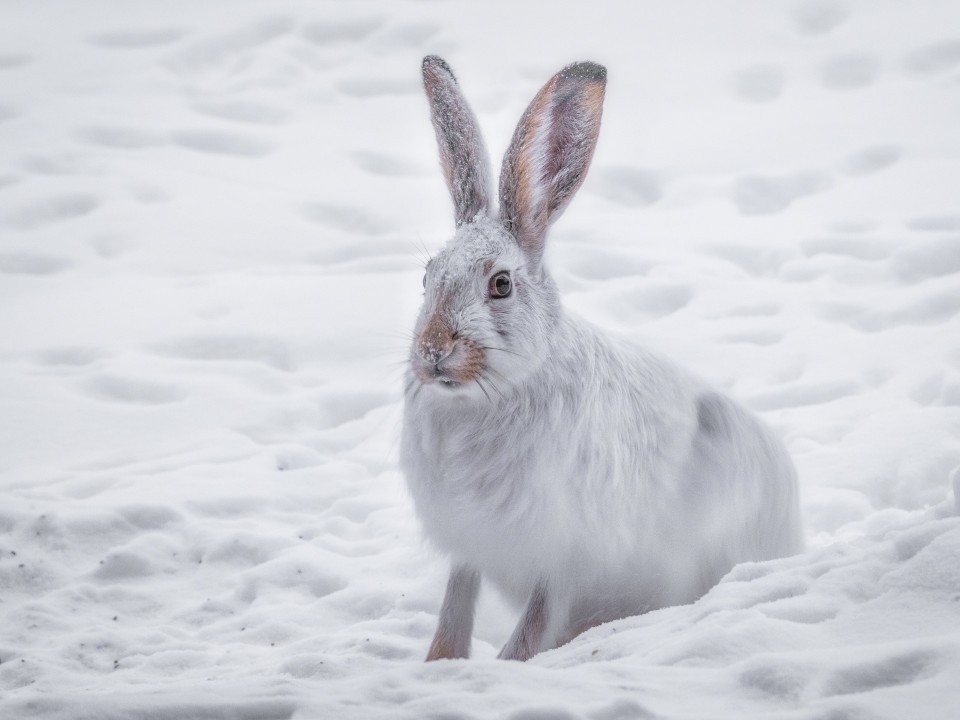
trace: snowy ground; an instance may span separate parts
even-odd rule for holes
[[[960,462],[960,3],[837,0],[637,3],[275,2],[3,2],[0,8],[0,716],[7,718],[591,718],[956,718],[960,704],[960,521],[955,504]],[[568,61],[593,58],[610,68],[604,126],[591,175],[553,234],[547,257],[572,310],[676,358],[758,411],[783,434],[800,470],[809,552],[792,559],[737,568],[702,601],[603,626],[522,666],[493,659],[517,616],[490,591],[482,596],[472,660],[422,664],[441,598],[446,566],[422,541],[396,463],[402,361],[421,290],[419,258],[451,234],[452,218],[419,81],[419,59],[428,52],[445,56],[457,72],[498,161],[522,109],[544,81]]]

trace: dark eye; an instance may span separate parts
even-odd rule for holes
[[[427,281],[427,277],[426,272],[423,277],[422,284],[423,282],[423,287],[426,288]]]
[[[491,278],[489,291],[492,298],[506,298],[511,294],[512,286],[510,276],[508,272],[500,272]]]

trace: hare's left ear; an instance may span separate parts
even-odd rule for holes
[[[520,120],[504,158],[500,180],[500,213],[532,264],[540,266],[548,226],[560,216],[584,180],[595,149],[600,125],[606,80],[606,68],[593,62],[581,62],[569,65],[551,78],[535,97]]]
[[[464,98],[450,68],[444,60],[436,56],[429,56],[423,59],[422,70],[424,86],[431,110],[431,117],[438,143],[442,168],[454,205],[457,226],[473,220],[478,213],[489,210],[492,195],[488,155],[475,118]]]

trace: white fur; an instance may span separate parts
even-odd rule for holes
[[[452,388],[437,382],[423,384],[411,371],[408,375],[400,461],[426,536],[453,561],[450,587],[456,588],[457,568],[481,573],[518,604],[529,601],[538,587],[546,594],[546,630],[530,641],[530,609],[501,656],[521,658],[561,643],[593,624],[697,599],[737,563],[793,554],[803,548],[795,472],[783,445],[761,421],[670,362],[611,337],[564,312],[549,274],[526,256],[500,221],[482,214],[459,229],[449,244],[430,264],[424,302],[416,333],[444,301],[456,332],[488,348],[483,381]],[[486,292],[491,277],[501,271],[511,272],[514,293],[507,299],[490,299]],[[472,600],[454,602],[440,624],[448,628],[472,622]],[[433,657],[466,655],[469,638],[452,653]],[[414,346],[410,364],[422,362]]]

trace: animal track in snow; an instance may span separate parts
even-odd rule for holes
[[[930,215],[913,218],[907,221],[906,226],[910,229],[928,232],[951,231],[955,231],[960,230],[960,215],[944,214],[942,215]]]
[[[95,46],[114,49],[134,49],[156,47],[170,44],[179,40],[185,36],[185,32],[176,28],[149,28],[151,29],[130,30],[100,33],[90,37],[89,42]]]
[[[827,33],[844,22],[850,14],[843,0],[805,0],[794,6],[793,18],[800,32],[807,35],[819,35]]]
[[[23,66],[31,62],[32,58],[28,55],[7,53],[0,53],[0,70],[11,69]]]
[[[316,22],[305,25],[301,30],[301,35],[310,42],[325,48],[334,43],[350,43],[362,41],[367,38],[383,25],[383,19],[378,17],[369,17],[340,21],[330,21]]]
[[[960,66],[960,39],[952,38],[919,49],[907,55],[904,60],[904,64],[908,71],[917,75],[931,75],[946,72]]]
[[[372,38],[372,46],[379,51],[391,51],[422,47],[425,42],[439,32],[441,26],[435,23],[418,22],[414,23],[406,23],[387,28]]]
[[[782,332],[774,330],[761,330],[755,330],[743,331],[725,334],[721,339],[723,342],[750,344],[760,346],[768,346],[773,345],[781,341],[784,337]]]
[[[186,398],[187,394],[185,390],[169,384],[112,375],[98,375],[88,381],[85,387],[91,396],[123,403],[146,405],[154,405],[171,403],[180,401]]]
[[[809,257],[820,255],[835,255],[844,256],[863,261],[876,261],[888,258],[893,249],[892,243],[871,239],[863,239],[855,237],[824,237],[802,241],[801,247],[805,255]]]
[[[640,317],[662,317],[673,313],[687,306],[694,296],[694,289],[690,285],[671,283],[660,283],[653,281],[648,281],[641,286],[628,289],[617,294],[611,311],[625,320],[634,320]]]
[[[22,253],[0,253],[0,273],[26,275],[50,275],[62,272],[74,266],[69,260],[52,256],[24,252]]]
[[[0,122],[8,121],[19,117],[20,113],[16,108],[10,105],[0,103]]]
[[[283,371],[294,370],[294,363],[288,347],[279,339],[252,335],[199,335],[166,342],[152,346],[153,351],[163,356],[192,360],[213,361],[256,362]]]
[[[102,147],[121,149],[136,149],[161,146],[169,142],[168,138],[162,134],[134,127],[99,125],[92,125],[80,128],[76,132],[77,137],[86,143]]]
[[[787,251],[782,248],[771,246],[759,252],[755,246],[734,244],[729,244],[718,244],[707,247],[708,251],[735,264],[748,273],[758,275],[775,273],[779,271],[788,258]]]
[[[565,242],[554,246],[552,258],[557,267],[562,267],[575,276],[586,279],[604,281],[613,279],[647,274],[651,266],[650,262],[635,255],[587,242]]]
[[[641,207],[656,203],[663,195],[663,183],[655,172],[630,166],[600,166],[593,169],[591,176],[590,192],[622,205]]]
[[[865,332],[877,332],[892,327],[904,325],[935,325],[951,318],[960,312],[960,287],[952,287],[945,289],[938,289],[920,297],[885,309],[842,303],[824,303],[816,313],[824,320],[843,323]]]
[[[749,689],[756,690],[773,697],[793,702],[799,700],[809,683],[812,671],[808,668],[786,663],[780,660],[765,658],[763,663],[754,662],[742,672],[739,677],[740,684]]]
[[[75,367],[87,366],[106,356],[105,352],[96,348],[80,346],[64,346],[46,349],[38,355],[38,362],[42,365],[56,367],[60,366]]]
[[[879,69],[879,62],[875,56],[865,53],[846,53],[831,57],[822,64],[818,72],[822,86],[830,90],[849,91],[860,89],[872,84],[876,77]]]
[[[743,69],[737,73],[734,79],[734,87],[738,96],[746,100],[756,102],[768,102],[778,99],[782,93],[785,80],[784,71],[776,65],[758,64]]]
[[[198,39],[173,55],[165,63],[166,67],[186,77],[231,65],[238,59],[256,49],[290,33],[295,29],[295,23],[288,17],[272,17],[266,18],[238,30],[220,35]]]
[[[386,219],[378,217],[364,207],[321,203],[313,203],[302,206],[302,216],[310,221],[339,230],[352,233],[382,233],[388,231],[392,226]]]
[[[413,177],[427,175],[429,171],[419,161],[404,156],[378,152],[358,150],[351,154],[354,160],[360,168],[372,174],[395,177]]]
[[[225,101],[211,101],[195,103],[192,107],[198,112],[206,115],[243,123],[259,125],[278,125],[286,121],[288,116],[287,112],[279,108],[263,103],[244,100],[227,100]]]
[[[34,230],[48,225],[67,221],[84,216],[92,212],[100,206],[101,202],[96,196],[83,193],[74,193],[51,196],[28,202],[15,209],[4,218],[4,223],[19,230]]]
[[[927,651],[919,651],[891,657],[875,662],[868,662],[848,667],[838,671],[826,682],[823,692],[826,696],[859,693],[911,683],[929,676],[935,673],[940,660],[937,654]]]
[[[340,80],[337,84],[338,89],[344,94],[352,97],[361,98],[387,97],[402,95],[418,94],[422,90],[416,81],[406,77],[393,78],[378,76],[354,76]]]
[[[274,145],[270,142],[257,137],[214,130],[197,130],[176,130],[172,135],[174,142],[182,147],[199,152],[240,157],[257,157],[266,155],[274,150]]]
[[[764,411],[792,407],[802,407],[823,404],[858,393],[862,390],[858,383],[847,380],[838,380],[817,383],[804,381],[784,384],[760,393],[755,394],[748,399],[748,404],[754,409]]]
[[[785,175],[747,175],[736,180],[733,190],[733,201],[742,215],[758,215],[771,214],[783,211],[798,199],[818,193],[828,188],[831,183],[830,178],[823,173],[813,172],[801,172]]]
[[[899,146],[891,144],[881,144],[866,147],[851,155],[843,162],[843,169],[847,174],[856,175],[865,175],[878,172],[898,162],[903,154]]]
[[[895,273],[900,279],[910,282],[914,282],[928,278],[960,273],[960,238],[952,236],[946,237],[926,237],[916,241],[898,251],[892,260],[892,266]]]

